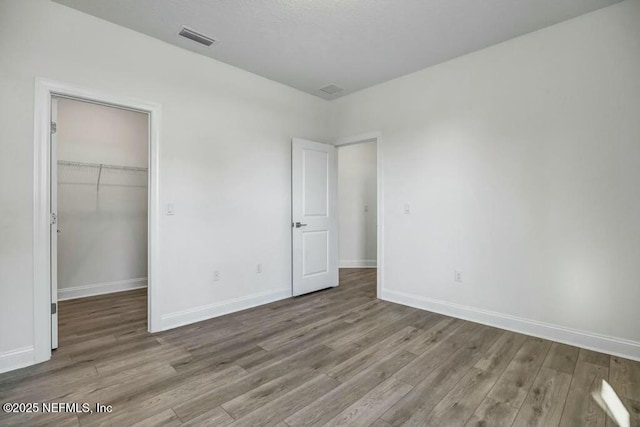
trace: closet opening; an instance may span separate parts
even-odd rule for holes
[[[148,282],[149,161],[150,114],[146,112],[70,97],[51,95],[50,201],[52,217],[51,236],[51,298],[52,302],[51,349],[89,342],[102,343],[139,333],[146,333],[148,321],[147,292]]]

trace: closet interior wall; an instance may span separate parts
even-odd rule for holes
[[[69,299],[142,287],[147,285],[147,186],[148,114],[68,99],[57,98],[58,108],[57,128],[58,230],[58,299]]]

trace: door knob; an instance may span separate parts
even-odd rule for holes
[[[307,224],[303,224],[300,222],[296,222],[295,224],[295,228],[299,228],[307,226]]]

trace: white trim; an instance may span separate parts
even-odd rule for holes
[[[92,284],[64,288],[60,287],[58,289],[58,300],[67,300],[86,297],[113,293],[143,288],[147,288],[147,277],[139,278],[116,281]]]
[[[160,104],[114,94],[96,91],[69,84],[36,77],[35,84],[34,128],[34,266],[34,304],[33,308],[34,324],[34,355],[32,363],[39,363],[50,359],[51,355],[50,275],[49,194],[50,182],[49,145],[50,107],[51,95],[56,95],[95,102],[149,113],[149,177],[148,230],[148,273],[149,281],[148,304],[148,331],[153,332],[161,331],[160,304],[159,244],[158,239],[159,234],[160,196],[159,189],[160,151],[160,136],[162,109]]]
[[[6,352],[0,354],[0,374],[2,373],[21,368],[34,364],[34,348],[30,346]]]
[[[338,147],[343,146],[367,142],[376,142],[376,154],[377,202],[377,257],[376,261],[377,275],[377,295],[379,299],[382,294],[384,286],[384,186],[383,163],[383,140],[381,131],[374,131],[352,136],[338,138],[334,145]]]
[[[589,332],[491,311],[447,302],[396,291],[385,290],[382,291],[381,299],[392,302],[446,315],[488,325],[533,336],[630,359],[640,361],[640,342],[633,341]]]
[[[334,145],[337,146],[344,146],[357,144],[361,143],[372,142],[378,142],[380,138],[381,134],[379,131],[372,131],[374,132],[369,132],[353,136],[344,137],[338,138]]]
[[[340,260],[339,265],[340,268],[376,268],[378,262],[374,259],[372,260]]]
[[[162,329],[166,330],[209,319],[246,309],[291,297],[291,288],[284,288],[286,289],[273,290],[237,298],[217,303],[205,305],[173,313],[162,315]]]

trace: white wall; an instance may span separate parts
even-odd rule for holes
[[[608,350],[640,358],[640,330],[638,323],[640,260],[640,77],[640,1],[627,1],[333,101],[332,105],[337,137],[381,130],[384,185],[384,297],[407,303]],[[463,283],[454,283],[454,270],[461,270]],[[412,214],[403,214],[403,203],[411,202]]]
[[[124,166],[147,167],[148,163],[148,114],[129,110],[63,98],[57,98],[58,106],[58,127],[57,131],[58,151],[58,159],[63,160],[120,165]]]
[[[60,166],[58,172],[58,299],[79,297],[146,286],[147,279],[147,172],[127,171],[104,168],[100,175],[100,190],[96,186],[98,172],[97,168]],[[59,160],[127,166],[147,167],[148,127],[148,114],[61,98],[57,102],[57,152]]]
[[[375,267],[377,254],[376,247],[377,240],[376,206],[377,187],[376,176],[376,142],[370,142],[338,147],[338,182],[339,204],[340,267]]]
[[[34,78],[39,76],[101,91],[161,103],[163,108],[160,155],[160,200],[176,203],[176,215],[160,217],[160,241],[161,311],[165,327],[211,315],[230,307],[236,308],[290,295],[290,145],[292,136],[325,141],[328,102],[304,93],[45,0],[5,0],[0,2],[0,126],[2,130],[0,164],[0,296],[0,370],[28,363],[33,342],[33,178]],[[215,269],[222,271],[220,282],[212,282]],[[257,263],[263,263],[263,274],[255,274]]]

